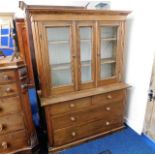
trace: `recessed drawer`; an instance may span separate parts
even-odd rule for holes
[[[89,107],[91,104],[91,97],[88,97],[84,98],[71,101],[69,101],[61,103],[56,104],[51,106],[51,108],[49,108],[50,112],[50,114],[54,115],[56,114],[60,114],[69,112],[76,111],[83,108]]]
[[[24,130],[20,131],[4,135],[1,135],[0,138],[0,152],[3,153],[11,153],[17,150],[17,149],[21,149],[27,146],[28,144],[27,138],[26,134]]]
[[[12,113],[17,113],[21,111],[20,97],[18,96],[14,97],[4,98],[0,98],[0,116],[1,116]]]
[[[11,70],[12,71],[1,71],[0,74],[0,83],[7,82],[15,81],[16,80],[15,71]]]
[[[98,107],[85,110],[83,110],[75,112],[69,113],[70,114],[62,115],[57,117],[51,116],[52,123],[54,131],[55,130],[65,128],[71,126],[77,126],[83,124],[85,124],[92,121],[96,120],[109,118],[113,117],[117,117],[117,116],[122,114],[123,117],[123,103],[121,102],[116,102],[114,103],[109,103]]]
[[[24,121],[23,117],[20,113],[18,114],[12,114],[1,117],[0,118],[0,135],[5,134],[9,132],[16,131],[22,129],[24,129]]]
[[[92,104],[96,105],[109,103],[112,102],[121,101],[124,97],[124,91],[122,90],[118,90],[120,91],[115,91],[106,93],[104,94],[96,95],[92,97]]]
[[[17,85],[16,83],[14,83],[10,84],[0,85],[0,97],[11,96],[9,95],[14,95],[18,94],[18,90]]]
[[[116,116],[118,117],[104,119],[100,120],[84,125],[77,127],[72,127],[59,130],[55,131],[54,134],[54,146],[57,146],[69,143],[76,140],[97,134],[112,130],[113,129],[118,128],[123,126],[123,123],[122,116]]]

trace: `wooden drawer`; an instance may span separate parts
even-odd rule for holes
[[[65,102],[52,105],[50,109],[49,107],[50,113],[51,115],[52,113],[52,115],[65,113],[79,110],[83,108],[89,107],[91,104],[91,97],[88,97],[84,98],[71,101],[69,101]]]
[[[5,134],[9,132],[15,131],[26,128],[24,126],[24,121],[23,117],[19,112],[18,114],[14,114],[8,115],[1,117],[0,118],[0,135],[3,134]]]
[[[64,115],[57,117],[53,117],[51,116],[53,127],[54,131],[55,130],[68,127],[70,126],[77,125],[85,124],[91,121],[102,119],[110,118],[122,114],[123,117],[123,104],[122,102],[115,102],[113,103],[109,103],[102,106],[96,107],[97,108],[92,108],[87,110],[83,110],[75,112],[74,112]]]
[[[124,97],[124,91],[123,90],[119,90],[119,91],[108,92],[108,93],[97,95],[92,97],[92,104],[98,105],[101,104],[105,104],[110,102],[113,103],[111,102],[121,101]]]
[[[17,80],[16,79],[15,71],[11,70],[12,71],[1,71],[0,74],[0,83],[9,82]]]
[[[14,95],[18,94],[18,90],[17,85],[16,83],[14,83],[10,84],[0,85],[0,97],[11,96],[9,95]]]
[[[100,120],[84,125],[77,127],[72,127],[59,130],[55,131],[54,134],[54,146],[57,146],[69,143],[76,140],[90,136],[101,133],[106,132],[119,127],[123,126],[123,121],[122,116],[116,116],[118,117],[104,119]]]
[[[0,98],[0,117],[7,114],[13,113],[17,113],[21,112],[21,110],[20,97],[18,96],[14,97],[6,98]]]
[[[2,135],[0,137],[0,153],[11,153],[18,149],[21,149],[27,146],[28,144],[27,138],[26,134],[24,130],[16,132],[10,134]]]

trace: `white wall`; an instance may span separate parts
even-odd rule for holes
[[[126,113],[126,120],[129,126],[135,130],[136,132],[141,133],[143,128],[143,124],[146,106],[147,100],[147,93],[149,86],[150,79],[153,61],[153,57],[155,50],[155,22],[154,17],[155,13],[154,4],[153,0],[142,1],[128,0],[111,0],[111,8],[117,10],[117,9],[126,10],[131,10],[132,12],[128,17],[127,24],[126,47],[125,51],[126,55],[125,63],[126,67],[126,74],[125,81],[133,86],[130,90]],[[16,17],[22,17],[23,13],[18,8],[18,0],[10,0],[9,2],[4,0],[0,0],[0,5],[0,12],[16,12]],[[64,1],[56,0],[58,1],[40,0],[25,0],[29,4],[38,4],[61,5],[85,5],[86,1],[81,2],[79,1]]]
[[[130,90],[129,95],[130,98],[127,106],[126,115],[126,119],[128,124],[135,130],[139,133],[141,133],[143,128],[144,119],[147,101],[147,96],[151,74],[153,61],[153,57],[155,52],[155,43],[154,39],[155,33],[155,20],[153,20],[153,17],[155,13],[154,4],[153,0],[149,0],[144,2],[139,1],[139,2],[132,0],[116,0],[118,1],[113,0],[111,4],[112,4],[112,8],[117,9],[123,9],[132,10],[132,13],[129,15],[127,23],[126,47],[126,62],[125,60],[126,66],[126,79],[125,77],[126,82],[133,86]],[[147,2],[148,4],[145,3]]]

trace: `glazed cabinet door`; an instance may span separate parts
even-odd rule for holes
[[[79,79],[78,77],[79,83],[79,89],[85,89],[94,87],[95,83],[95,62],[94,39],[94,24],[90,22],[90,23],[79,22],[78,24],[77,22],[78,44],[78,49],[77,49],[79,69]]]
[[[99,44],[98,57],[98,85],[103,85],[115,82],[117,81],[118,72],[118,68],[117,59],[119,55],[119,45],[120,35],[119,23],[108,23],[110,24],[104,23],[99,23],[99,27],[98,29],[99,35],[98,46]]]
[[[71,26],[69,25],[65,26],[61,25],[63,26],[54,26],[46,28],[47,32],[48,44],[48,50],[50,67],[51,79],[51,85],[53,89],[56,93],[68,91],[68,88],[71,92],[74,88],[73,87],[74,84],[73,79],[73,72],[72,53],[72,33]]]
[[[40,72],[41,82],[46,83],[46,85],[42,89],[43,91],[48,88],[49,88],[46,94],[42,94],[45,96],[57,95],[60,94],[74,91],[75,87],[74,76],[74,65],[73,61],[74,57],[73,52],[72,23],[70,22],[56,22],[52,21],[54,22],[46,22],[38,24],[39,29],[42,36],[40,39],[41,48],[37,51],[41,50],[39,59],[42,59],[42,67],[37,69],[43,70],[41,71]]]

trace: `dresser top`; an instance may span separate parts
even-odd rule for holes
[[[11,60],[11,56],[7,56],[9,57],[1,58],[0,59],[0,70],[13,69],[19,68],[25,66],[25,64],[23,60],[21,58],[17,59],[15,58],[12,62]]]
[[[58,96],[54,96],[48,97],[45,98],[41,97],[41,106],[46,106],[54,104],[63,102],[77,99],[86,97],[96,95],[105,93],[114,91],[124,89],[126,89],[130,87],[131,86],[127,84],[120,82],[122,83],[117,83],[106,85],[103,87],[94,88],[85,90],[78,91],[71,93]]]

